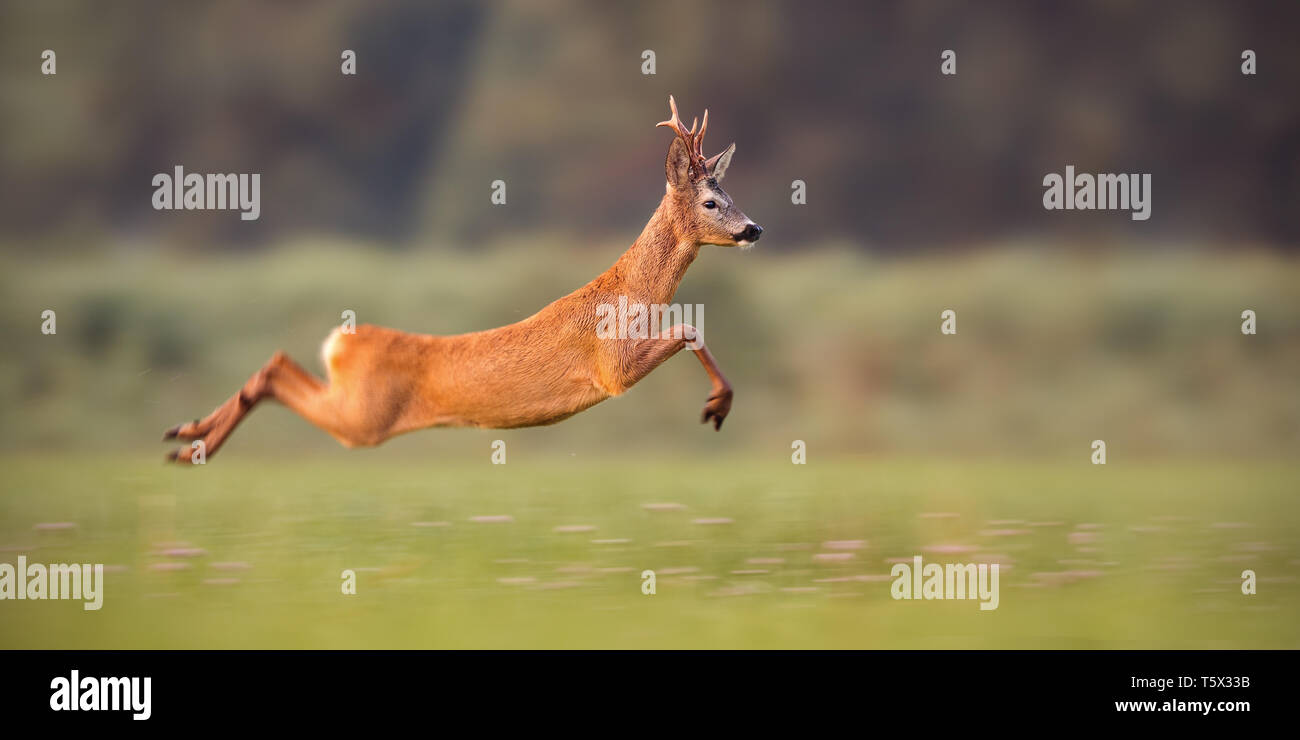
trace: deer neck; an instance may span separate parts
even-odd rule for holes
[[[700,245],[687,235],[680,220],[675,217],[678,207],[669,193],[664,198],[641,234],[615,265],[613,270],[629,300],[649,304],[665,304],[670,303],[687,269],[699,253]]]

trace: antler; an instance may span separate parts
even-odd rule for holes
[[[670,94],[669,101],[672,117],[668,120],[660,122],[655,127],[663,126],[671,128],[683,142],[686,146],[690,161],[691,168],[697,178],[707,176],[708,170],[706,160],[702,152],[702,140],[707,129],[708,119],[708,109],[704,112],[702,124],[698,133],[696,133],[696,126],[698,119],[693,120],[691,128],[687,131],[680,119],[674,97]]]

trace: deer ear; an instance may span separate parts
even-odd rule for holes
[[[706,163],[709,174],[716,180],[722,180],[735,152],[736,144],[733,142],[722,152],[707,160]]]
[[[671,186],[678,189],[684,189],[690,186],[692,180],[690,151],[679,137],[675,137],[671,143],[666,162],[666,173],[667,183]]]

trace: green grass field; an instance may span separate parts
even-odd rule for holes
[[[622,247],[576,253],[559,244],[405,251],[313,242],[252,255],[89,249],[75,260],[58,251],[0,259],[0,329],[10,343],[0,383],[0,562],[101,562],[110,567],[104,609],[88,613],[72,602],[0,603],[0,647],[1300,647],[1299,445],[1300,261],[1269,252],[1081,250],[1044,246],[884,260],[835,249],[703,254],[676,299],[707,304],[709,344],[736,388],[736,406],[720,434],[697,423],[708,382],[692,357],[674,357],[628,393],[556,426],[508,431],[442,430],[402,436],[376,450],[348,451],[283,408],[259,409],[203,469],[164,467],[161,430],[212,410],[280,348],[316,371],[319,343],[348,308],[366,322],[448,334],[517,321],[606,268]],[[891,600],[888,561],[918,554],[957,563],[990,558],[1005,563],[997,611],[980,611],[977,603]],[[940,311],[960,310],[960,334],[940,334]],[[1107,441],[1109,465],[1088,464],[1092,439]],[[807,441],[809,465],[789,464],[793,439]],[[508,465],[489,464],[492,439],[508,443]],[[1242,309],[1259,312],[1259,334],[1241,334]],[[58,333],[39,331],[43,308],[58,310]],[[1241,594],[1241,571],[1256,570],[1258,594]],[[657,594],[642,595],[640,572],[657,571]],[[342,570],[356,571],[358,594],[340,593]]]
[[[268,459],[246,451],[217,457],[199,470],[164,467],[156,457],[8,456],[1,462],[0,561],[99,562],[109,566],[102,611],[84,611],[79,602],[9,602],[0,611],[0,648],[348,648],[467,647],[672,648],[1300,648],[1300,592],[1293,577],[1300,557],[1296,464],[1196,462],[1090,465],[1085,458],[1067,463],[844,459],[794,466],[786,458],[675,462],[672,456],[615,463],[514,457],[509,463],[391,460],[360,453]],[[999,609],[981,612],[975,601],[894,601],[889,594],[889,559],[919,554],[931,561],[966,562],[990,557],[1003,563]],[[1258,595],[1241,594],[1241,572],[1250,567],[1259,575]],[[657,571],[657,594],[642,595],[640,572]],[[358,594],[341,594],[342,570],[355,570]],[[972,548],[949,555],[930,549],[946,545]],[[72,522],[71,529],[35,528],[50,522]]]

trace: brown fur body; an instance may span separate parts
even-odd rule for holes
[[[265,397],[278,400],[349,447],[376,445],[396,435],[424,428],[465,426],[508,428],[553,424],[627,390],[679,349],[692,347],[713,384],[702,418],[720,427],[730,408],[733,391],[693,327],[682,325],[678,333],[642,339],[599,338],[597,305],[619,303],[668,304],[703,243],[736,245],[741,225],[756,237],[762,231],[745,217],[718,186],[735,145],[709,161],[691,159],[691,140],[680,135],[669,149],[666,194],[642,234],[612,267],[578,290],[555,301],[520,322],[485,331],[449,336],[424,335],[367,325],[358,326],[352,334],[336,328],[321,346],[327,380],[316,378],[279,351],[232,397],[206,418],[170,429],[164,438],[203,439],[205,455],[213,455],[250,409]],[[182,447],[170,459],[189,462],[194,448]]]

